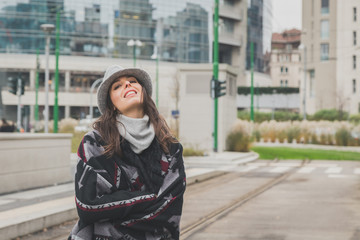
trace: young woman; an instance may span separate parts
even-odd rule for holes
[[[152,85],[150,77],[144,70],[136,68],[125,69],[119,66],[115,65],[109,67],[106,71],[102,82],[98,90],[98,107],[102,115],[94,124],[94,130],[86,134],[80,144],[78,151],[78,161],[75,178],[75,185],[76,203],[79,219],[68,239],[80,240],[151,239],[179,239],[179,225],[182,212],[183,196],[185,189],[185,176],[181,145],[171,134],[169,128],[157,109],[151,97],[152,91]]]

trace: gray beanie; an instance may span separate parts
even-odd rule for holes
[[[108,67],[104,75],[103,80],[98,89],[97,94],[97,102],[100,113],[102,114],[105,112],[106,106],[107,97],[109,92],[109,89],[115,80],[122,76],[134,76],[150,96],[152,95],[152,82],[150,77],[148,73],[142,69],[138,68],[124,68],[120,66],[116,65],[111,65],[113,66]]]

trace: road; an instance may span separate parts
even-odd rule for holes
[[[295,160],[279,161],[258,161],[241,166],[224,169],[227,173],[219,177],[189,186],[186,192],[181,227],[181,239],[210,239],[275,240],[360,240],[360,162],[342,161],[315,161],[307,162]],[[21,238],[23,240],[65,239],[72,226],[72,222],[33,235]]]

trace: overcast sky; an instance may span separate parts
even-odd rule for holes
[[[272,0],[273,14],[273,18],[272,25],[273,32],[281,32],[285,30],[294,28],[301,29],[302,7],[302,0]],[[265,0],[263,1],[267,1],[269,0]]]

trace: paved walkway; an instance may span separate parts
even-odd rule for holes
[[[273,143],[269,142],[254,142],[253,145],[254,146],[276,147],[282,147],[301,148],[313,149],[330,150],[345,151],[360,152],[360,147],[348,146],[340,146],[326,145],[308,144],[304,144],[298,143],[300,144],[294,143],[281,143],[277,142]]]
[[[63,223],[63,222],[77,218],[77,214],[74,199],[74,182],[69,183],[13,193],[0,195],[0,239],[10,239],[30,233],[41,230],[47,227]],[[188,185],[221,175],[224,169],[240,165],[258,159],[257,153],[242,153],[224,152],[202,157],[184,157]],[[72,171],[74,171],[75,160],[72,157]]]

